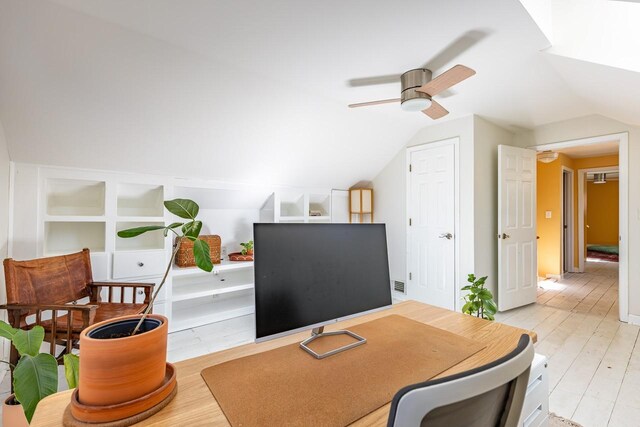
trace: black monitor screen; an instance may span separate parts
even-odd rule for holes
[[[254,224],[255,255],[255,285],[256,335],[258,339],[308,326],[326,323],[339,318],[391,305],[391,295],[385,226],[381,224]]]

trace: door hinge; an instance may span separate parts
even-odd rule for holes
[[[410,271],[409,276],[409,280],[412,280],[412,274]]]
[[[409,226],[412,226],[412,220],[413,219],[409,218]]]
[[[412,166],[410,163],[409,168],[409,172],[412,172]]]

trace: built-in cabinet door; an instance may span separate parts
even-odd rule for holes
[[[501,312],[535,302],[537,293],[537,253],[536,220],[536,152],[532,150],[500,145],[498,154],[499,158],[498,194],[498,250],[499,258],[498,307]]]
[[[408,227],[408,298],[450,309],[455,309],[455,185],[455,146],[452,142],[433,146],[426,145],[421,149],[410,151],[410,157],[408,219],[410,223]]]
[[[349,223],[349,190],[335,190],[335,189],[331,191],[331,223]]]

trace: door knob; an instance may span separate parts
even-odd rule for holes
[[[451,240],[453,237],[454,236],[450,233],[443,233],[439,235],[439,238],[446,238],[447,240]]]
[[[506,239],[510,238],[510,235],[509,235],[505,233],[502,234],[502,239]]]

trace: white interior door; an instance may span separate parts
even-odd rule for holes
[[[536,228],[536,151],[501,145],[498,151],[499,160],[498,199],[498,244],[499,260],[498,305],[500,312],[535,302],[537,293],[537,251]]]
[[[436,146],[422,148],[410,152],[409,194],[408,209],[409,218],[408,237],[408,261],[409,283],[407,291],[409,298],[449,309],[455,309],[455,181],[455,147],[454,142]]]

